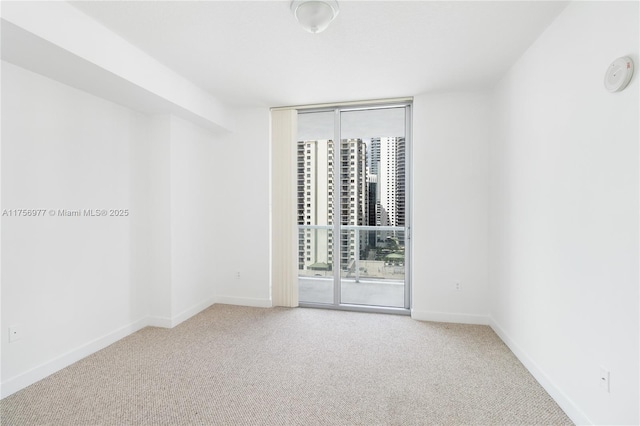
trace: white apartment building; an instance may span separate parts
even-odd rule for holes
[[[368,216],[366,166],[366,147],[362,139],[346,139],[341,142],[340,150],[337,156],[333,140],[298,141],[298,225],[331,226],[333,223],[335,200],[337,182],[340,186],[340,216],[342,225],[366,225]],[[333,259],[333,235],[329,229],[304,229],[299,232],[299,270],[330,270]],[[341,237],[341,265],[348,268],[360,249],[366,242],[364,237],[356,248],[355,230],[347,230]]]
[[[403,226],[405,221],[405,165],[405,139],[401,137],[380,137],[371,139],[369,166],[369,181],[375,189],[375,193],[370,193],[369,197],[375,197],[375,201],[371,199],[371,206],[375,205],[375,223],[369,224],[379,226]]]

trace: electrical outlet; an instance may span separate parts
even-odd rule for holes
[[[609,394],[610,390],[610,371],[603,367],[600,367],[600,388]]]
[[[9,343],[12,343],[21,339],[22,337],[22,326],[20,325],[9,326]]]
[[[238,280],[239,280],[241,276],[239,271],[238,270],[235,274],[235,279]]]
[[[461,289],[461,283],[459,282],[455,282],[454,284],[454,288],[456,291],[460,291]]]

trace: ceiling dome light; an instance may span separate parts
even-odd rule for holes
[[[324,31],[338,14],[339,10],[338,4],[336,0],[295,0],[291,2],[291,10],[296,19],[305,30],[311,33],[318,33]]]

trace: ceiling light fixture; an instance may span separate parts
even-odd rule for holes
[[[339,8],[336,0],[293,0],[290,7],[292,12],[299,23],[305,30],[311,33],[318,33],[324,31],[339,13]]]

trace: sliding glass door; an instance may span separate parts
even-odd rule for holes
[[[410,104],[398,104],[302,111],[298,115],[298,171],[297,175],[299,244],[298,259],[299,281],[299,300],[301,305],[345,309],[400,312],[407,313],[410,306],[409,266],[409,211],[407,207],[409,188],[407,163],[410,145]]]

